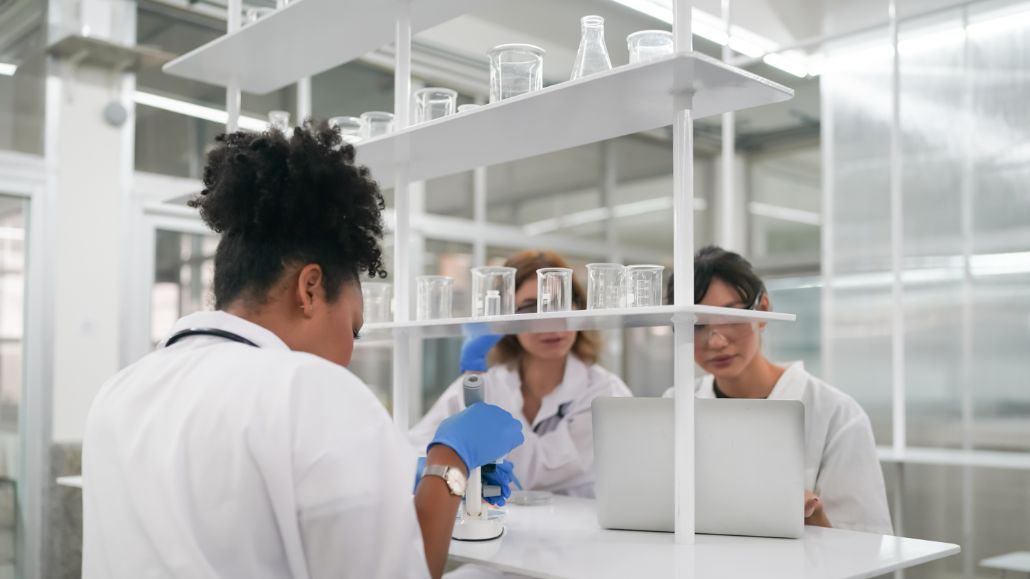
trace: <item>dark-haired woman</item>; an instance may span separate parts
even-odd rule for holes
[[[698,380],[696,394],[700,398],[744,398],[801,400],[805,408],[805,438],[806,524],[835,527],[885,534],[893,534],[882,473],[877,457],[871,424],[865,412],[853,398],[807,372],[800,361],[782,367],[766,358],[761,349],[761,335],[766,323],[754,323],[695,326],[694,345],[696,363],[709,374]],[[699,251],[694,260],[695,300],[696,304],[769,311],[770,302],[765,285],[742,256],[710,245]],[[673,289],[671,278],[667,292],[671,299]]]
[[[592,424],[590,410],[593,399],[605,396],[632,396],[621,379],[597,364],[598,340],[592,333],[570,331],[479,337],[465,344],[462,354],[462,371],[486,372],[485,400],[508,411],[522,422],[525,443],[510,454],[516,474],[525,489],[554,491],[575,496],[594,496]],[[516,303],[518,312],[537,312],[537,269],[551,267],[569,267],[563,258],[552,252],[524,251],[510,258],[505,265],[516,269]],[[461,379],[449,387],[412,431],[412,438],[419,447],[431,437],[438,424],[464,409]],[[574,279],[572,300],[576,309],[585,309],[586,295],[581,285]],[[489,368],[485,358],[492,345]]]
[[[354,165],[354,150],[326,125],[309,123],[286,136],[277,131],[224,134],[208,157],[202,194],[191,203],[220,238],[215,257],[214,292],[216,311],[196,313],[179,320],[159,348],[108,381],[95,399],[87,421],[83,452],[84,516],[83,578],[92,579],[183,578],[301,579],[441,576],[459,499],[469,469],[495,461],[521,442],[520,424],[498,407],[479,403],[439,426],[428,446],[428,465],[412,502],[415,456],[405,437],[363,383],[346,369],[362,319],[360,276],[382,274],[382,196],[365,168]]]

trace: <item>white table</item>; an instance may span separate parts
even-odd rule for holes
[[[1016,552],[981,560],[980,565],[987,568],[998,569],[1002,571],[1003,577],[1006,572],[1011,571],[1030,575],[1030,552]]]
[[[673,534],[603,530],[597,525],[593,500],[556,496],[552,505],[533,507],[508,506],[505,535],[498,540],[480,543],[451,542],[451,557],[458,561],[483,565],[496,569],[539,578],[624,578],[628,577],[725,578],[757,577],[794,579],[807,577],[823,579],[871,577],[956,554],[961,550],[958,545],[850,531],[807,527],[803,539],[777,539],[707,535],[696,535],[694,545],[676,545]]]

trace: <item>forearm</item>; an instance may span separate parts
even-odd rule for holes
[[[447,558],[456,512],[461,499],[450,494],[447,484],[440,477],[430,476],[421,480],[415,495],[415,505],[423,539],[426,559],[431,576],[435,579],[442,575]],[[431,448],[427,457],[426,465],[443,465],[458,468],[467,474],[465,465],[455,452],[446,446],[436,445]]]

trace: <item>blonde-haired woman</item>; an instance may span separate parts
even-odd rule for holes
[[[485,401],[505,409],[522,422],[525,443],[507,456],[514,464],[515,473],[525,489],[546,490],[577,496],[594,496],[592,429],[590,407],[595,397],[632,395],[620,378],[597,364],[599,341],[594,333],[569,331],[498,336],[482,336],[466,342],[462,354],[462,371],[486,371]],[[547,251],[524,251],[510,258],[505,265],[516,269],[516,306],[518,314],[537,312],[537,269],[551,267],[568,267],[567,262],[555,253]],[[457,379],[441,396],[426,415],[411,431],[411,438],[421,448],[431,437],[440,422],[464,409],[461,379]],[[587,294],[574,279],[572,301],[575,308],[584,309]]]

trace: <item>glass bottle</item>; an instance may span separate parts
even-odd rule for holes
[[[602,16],[591,15],[581,18],[581,38],[571,77],[573,80],[596,73],[611,70],[612,67],[604,40],[604,20]]]

